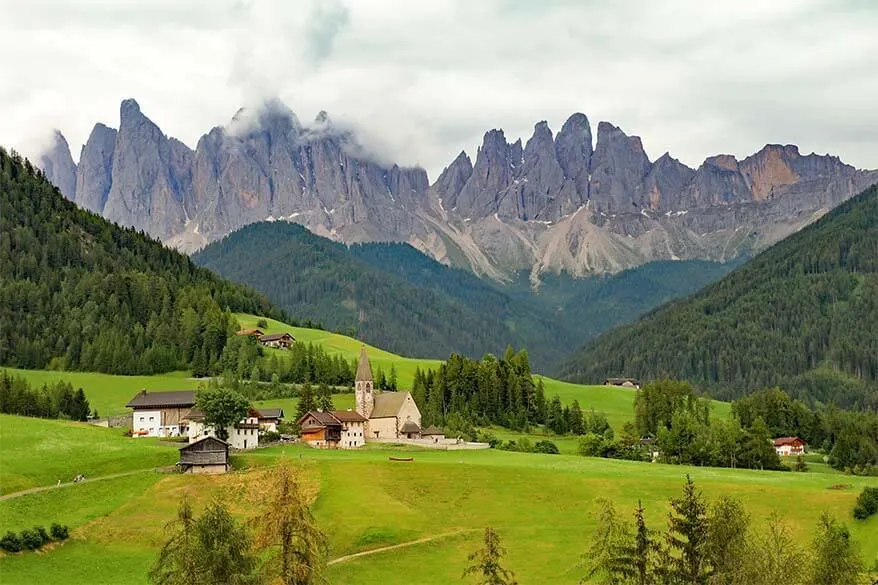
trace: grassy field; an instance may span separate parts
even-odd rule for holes
[[[83,388],[92,408],[96,408],[101,417],[126,412],[124,405],[140,390],[181,390],[194,389],[198,382],[190,377],[190,373],[182,371],[150,376],[125,376],[86,372],[71,372],[40,370],[27,370],[11,368],[2,368],[12,375],[24,378],[34,385],[40,385],[61,380],[69,381],[76,388]]]
[[[803,542],[807,542],[818,516],[825,510],[844,520],[869,560],[878,555],[878,516],[862,523],[851,520],[852,506],[862,486],[878,484],[878,480],[816,473],[787,473],[682,467],[587,458],[570,455],[549,456],[492,451],[452,452],[416,451],[412,463],[389,462],[393,450],[321,451],[295,446],[265,448],[237,458],[238,472],[216,477],[146,474],[75,486],[0,502],[0,530],[61,520],[74,528],[70,542],[41,554],[27,553],[2,557],[0,567],[3,585],[25,583],[146,583],[146,574],[180,498],[186,493],[199,509],[214,497],[222,494],[242,519],[252,516],[264,469],[285,456],[299,466],[315,494],[314,512],[329,537],[332,558],[432,536],[451,535],[423,544],[351,560],[329,568],[329,582],[357,585],[409,583],[413,574],[425,585],[459,582],[467,553],[478,545],[479,532],[487,525],[498,529],[509,552],[508,562],[522,583],[577,583],[583,572],[576,567],[593,531],[597,497],[611,497],[626,515],[641,498],[651,527],[663,528],[670,497],[677,496],[688,472],[707,496],[733,495],[744,502],[758,527],[774,512],[780,514]]]
[[[176,449],[159,445],[155,439],[132,439],[123,437],[121,429],[106,429],[87,424],[4,415],[0,415],[0,495],[30,488],[55,484],[59,480],[69,482],[77,474],[93,477],[174,464],[179,459]]]

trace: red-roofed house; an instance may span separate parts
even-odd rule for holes
[[[804,440],[797,437],[782,437],[774,439],[774,448],[779,456],[787,456],[800,455],[804,453],[807,444]]]

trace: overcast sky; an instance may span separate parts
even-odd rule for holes
[[[693,167],[716,152],[748,156],[767,142],[797,143],[804,152],[832,153],[861,168],[878,168],[878,4],[872,0],[739,0],[733,3],[698,0],[459,0],[264,0],[0,0],[0,112],[0,142],[34,156],[54,126],[63,130],[76,158],[95,121],[118,127],[119,101],[130,96],[167,133],[194,147],[201,134],[228,121],[238,108],[277,95],[305,121],[324,108],[334,118],[358,128],[366,144],[401,164],[426,166],[432,180],[463,148],[473,155],[486,129],[503,127],[508,139],[528,138],[536,121],[547,120],[554,132],[573,111],[585,112],[596,130],[598,120],[611,121],[628,133],[641,136],[652,161],[666,151]]]

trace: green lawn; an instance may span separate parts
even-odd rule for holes
[[[279,407],[283,409],[286,419],[291,421],[295,419],[295,416],[298,402],[298,398],[288,398],[284,399],[271,399],[254,402],[255,408],[264,407],[271,407],[275,408]],[[353,393],[333,394],[333,406],[338,410],[346,410],[355,408],[355,396]]]
[[[639,499],[643,500],[651,527],[663,528],[669,498],[678,495],[688,472],[707,496],[733,495],[745,502],[755,524],[761,527],[772,512],[779,513],[802,541],[807,541],[819,515],[825,510],[844,520],[869,560],[878,555],[878,516],[866,522],[853,522],[849,516],[858,492],[864,485],[878,485],[876,479],[844,477],[848,489],[827,489],[839,482],[839,476],[682,467],[566,456],[555,456],[486,451],[462,452],[408,451],[416,460],[408,464],[388,461],[394,451],[368,449],[352,452],[314,450],[297,446],[282,446],[256,451],[237,458],[244,470],[221,477],[167,476],[150,485],[119,486],[127,501],[107,503],[112,511],[83,504],[68,522],[77,526],[71,542],[44,554],[20,554],[0,559],[4,585],[38,582],[147,584],[145,575],[161,541],[165,523],[173,517],[175,504],[184,493],[193,499],[197,510],[216,495],[225,494],[235,513],[244,519],[253,513],[249,489],[260,484],[263,466],[274,464],[281,455],[301,466],[307,480],[318,490],[313,508],[319,523],[329,536],[331,558],[440,534],[464,532],[424,544],[349,561],[329,568],[329,582],[359,585],[410,583],[412,574],[424,585],[436,585],[459,582],[467,553],[478,546],[479,533],[486,525],[498,529],[509,552],[508,562],[522,583],[576,583],[583,574],[576,566],[594,528],[597,497],[611,497],[626,515]],[[52,513],[52,502],[35,505],[34,521],[48,523]],[[98,499],[82,491],[85,501]]]
[[[197,388],[198,380],[190,378],[190,373],[182,371],[150,376],[125,376],[85,372],[71,372],[40,370],[27,370],[11,368],[2,368],[12,375],[25,378],[33,385],[40,385],[61,380],[69,381],[76,388],[83,388],[92,408],[97,408],[99,416],[103,416],[125,413],[125,405],[139,390],[187,390]]]
[[[134,439],[122,436],[122,429],[105,429],[88,424],[4,415],[0,415],[0,495],[35,487],[55,484],[59,479],[68,483],[77,474],[93,477],[174,464],[178,459],[177,449],[158,445],[155,439]]]

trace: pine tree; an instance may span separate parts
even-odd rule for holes
[[[331,388],[326,383],[321,383],[318,388],[316,403],[317,408],[325,412],[335,410],[332,398]]]
[[[612,501],[603,498],[596,500],[600,510],[594,535],[588,551],[582,555],[582,560],[587,572],[581,583],[590,583],[595,581],[603,585],[622,585],[627,580],[629,568],[633,565],[633,555],[629,553],[630,531],[628,525],[618,517],[615,507]]]
[[[268,557],[265,567],[265,576],[268,582],[279,580],[282,585],[313,585],[324,582],[323,575],[327,550],[327,539],[318,527],[309,507],[297,474],[288,461],[284,459],[272,473],[270,492],[267,497],[261,514],[251,521],[258,531],[255,541],[257,549],[266,552]]]
[[[471,564],[464,572],[463,576],[475,575],[478,585],[517,585],[513,573],[502,566],[501,561],[507,552],[501,545],[500,538],[498,534],[490,528],[486,528],[483,547],[467,556]]]
[[[397,372],[394,364],[391,364],[391,367],[389,377],[389,389],[396,392],[398,383]]]
[[[299,401],[297,405],[297,412],[296,416],[297,420],[309,412],[316,410],[316,404],[312,386],[310,382],[306,381],[301,386],[299,392]]]
[[[646,526],[644,516],[644,510],[641,501],[638,501],[638,507],[635,513],[635,534],[634,545],[629,554],[629,566],[628,575],[636,585],[650,585],[654,580],[652,561],[652,556],[654,545],[650,539],[650,532]]]
[[[663,551],[662,572],[671,582],[689,585],[706,585],[712,573],[707,554],[709,531],[709,525],[706,506],[701,496],[688,474],[682,497],[670,500],[672,509],[668,518],[668,531],[666,535],[666,550]]]

